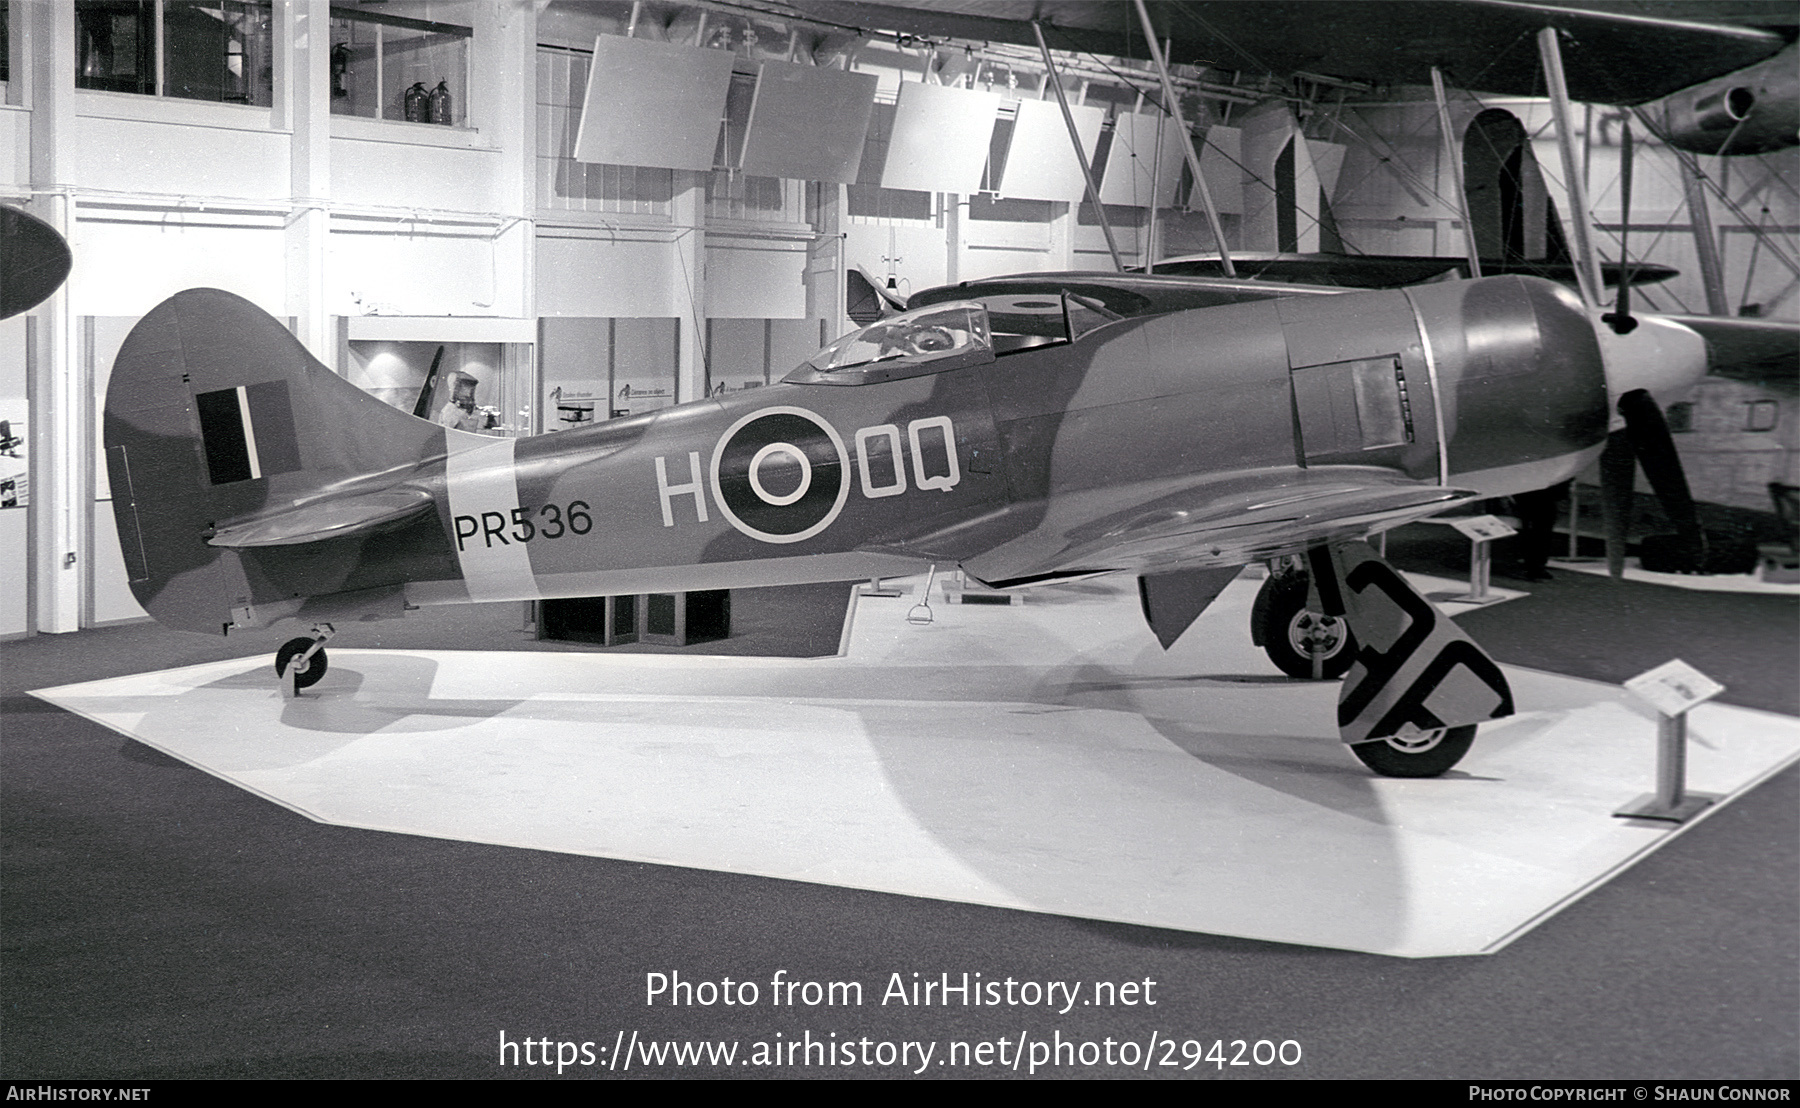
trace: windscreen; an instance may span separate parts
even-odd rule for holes
[[[834,341],[806,364],[824,373],[872,364],[899,361],[919,363],[992,348],[987,315],[984,307],[969,301],[933,305],[881,320]]]

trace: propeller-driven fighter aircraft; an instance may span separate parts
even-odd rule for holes
[[[1620,400],[1674,397],[1706,371],[1704,342],[1689,328],[1648,317],[1621,336],[1559,284],[1508,276],[1379,291],[1257,298],[1132,315],[1081,288],[929,303],[844,335],[774,386],[699,400],[657,412],[515,441],[460,433],[386,406],[324,368],[278,323],[232,293],[202,288],[179,293],[143,318],[120,349],[106,400],[104,435],[116,522],[134,595],[169,627],[212,632],[296,619],[314,628],[279,651],[276,671],[299,688],[319,679],[334,623],[393,617],[421,605],[748,587],[894,576],[952,564],[992,587],[1013,588],[1114,572],[1138,575],[1145,617],[1167,647],[1248,562],[1266,561],[1274,570],[1256,604],[1256,635],[1279,666],[1298,677],[1347,677],[1338,712],[1341,737],[1380,774],[1440,775],[1466,751],[1478,723],[1513,711],[1502,671],[1365,544],[1369,536],[1472,499],[1540,488],[1573,475],[1599,455]]]

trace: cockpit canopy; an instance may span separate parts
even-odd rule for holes
[[[933,372],[953,366],[934,364],[953,360],[960,366],[993,358],[986,308],[975,302],[953,302],[932,305],[876,321],[831,343],[800,367],[826,376],[869,367],[884,369],[877,380],[909,375],[915,370]]]
[[[1027,295],[1005,294],[931,304],[877,321],[836,340],[783,379],[786,383],[849,385],[896,379],[990,362],[996,357],[1040,346],[1068,344],[1088,332],[1122,317],[1096,300],[1065,291]]]

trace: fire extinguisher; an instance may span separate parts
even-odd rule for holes
[[[436,124],[449,125],[453,124],[452,113],[452,95],[445,81],[441,80],[437,86],[429,95],[429,121]]]
[[[422,82],[416,82],[404,93],[404,117],[407,122],[429,122],[429,94]]]

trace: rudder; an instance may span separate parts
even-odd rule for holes
[[[212,632],[233,621],[233,609],[305,595],[269,580],[239,554],[207,543],[220,527],[346,488],[395,482],[445,451],[446,429],[397,411],[343,380],[320,363],[283,326],[244,298],[216,289],[195,289],[176,294],[145,316],[125,339],[115,362],[104,409],[104,434],[114,514],[132,592],[148,612],[166,626]],[[342,575],[328,565],[319,567],[326,581]]]

